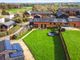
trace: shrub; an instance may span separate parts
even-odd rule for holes
[[[9,15],[9,12],[7,12],[4,10],[3,9],[1,14],[4,15]]]
[[[61,32],[64,32],[65,30],[65,28],[61,28]]]

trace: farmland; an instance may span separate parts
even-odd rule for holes
[[[20,13],[26,11],[32,10],[32,7],[24,7],[22,8],[12,9],[8,9],[7,12],[14,13],[18,13],[16,12]]]

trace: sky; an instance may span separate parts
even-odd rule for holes
[[[46,3],[59,2],[80,2],[80,0],[0,0],[0,2],[11,3]]]

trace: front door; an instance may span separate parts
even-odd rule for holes
[[[44,28],[46,28],[46,24],[44,24]]]
[[[41,24],[41,28],[43,28],[43,24]]]
[[[46,28],[46,24],[41,24],[41,28]]]
[[[74,24],[74,27],[76,27],[76,24]]]

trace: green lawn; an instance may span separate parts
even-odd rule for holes
[[[65,55],[62,47],[61,42],[57,36],[53,37],[48,36],[48,35],[46,34],[52,30],[47,29],[49,30],[45,29],[47,30],[36,30],[34,31],[29,35],[25,38],[24,39],[25,44],[28,46],[31,51],[33,55],[36,60],[66,60],[65,57]]]
[[[71,60],[80,60],[80,31],[66,31],[62,33],[66,44],[67,46],[68,52],[70,56]]]
[[[15,13],[20,12],[20,13],[25,11],[32,10],[32,7],[23,7],[23,8],[11,9],[6,10],[11,13]]]

